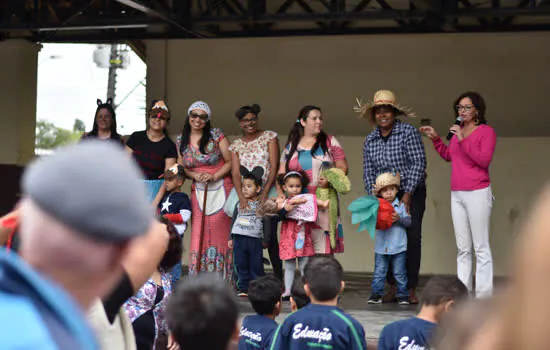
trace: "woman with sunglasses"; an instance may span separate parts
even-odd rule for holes
[[[170,119],[170,113],[165,103],[162,101],[153,101],[152,106],[147,122],[147,129],[143,131],[135,132],[128,138],[127,145],[144,174],[150,200],[156,209],[165,192],[163,184],[163,180],[159,178],[164,172],[175,164],[177,159],[177,152],[175,143],[169,137],[166,129]]]
[[[232,250],[228,248],[227,239],[230,230],[231,220],[223,210],[224,203],[233,186],[230,175],[231,165],[231,154],[228,140],[220,129],[211,127],[211,111],[208,105],[202,101],[196,101],[188,108],[188,116],[178,142],[178,163],[184,167],[187,177],[193,180],[191,188],[192,224],[189,263],[189,276],[205,271],[218,273],[231,284],[232,278]],[[201,233],[203,234],[202,241],[202,247],[199,247]],[[205,194],[207,200],[204,209],[203,204]]]
[[[432,141],[436,150],[444,160],[451,162],[451,206],[454,229],[458,251],[457,262],[458,278],[472,291],[472,245],[476,256],[476,297],[487,297],[492,294],[493,286],[493,269],[492,256],[489,239],[489,231],[490,217],[493,201],[489,171],[489,166],[492,160],[496,144],[496,134],[493,128],[487,125],[485,117],[486,106],[483,97],[475,92],[466,92],[459,96],[453,105],[455,110],[455,117],[462,118],[462,125],[453,125],[450,129],[452,137],[446,146],[434,129],[430,126],[424,126],[420,128]]]

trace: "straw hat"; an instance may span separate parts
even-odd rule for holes
[[[378,90],[374,96],[373,101],[367,103],[363,103],[359,98],[356,98],[357,104],[354,108],[354,112],[360,113],[360,118],[365,118],[370,117],[371,111],[374,107],[381,106],[390,106],[396,109],[399,113],[408,117],[415,117],[415,115],[409,107],[402,106],[398,103],[395,95],[392,91],[388,90]]]
[[[380,191],[384,188],[393,185],[397,186],[399,189],[400,185],[400,174],[398,173],[391,173],[387,172],[389,173],[383,173],[379,175],[376,179],[376,183],[375,183],[373,191],[373,195],[377,196]]]

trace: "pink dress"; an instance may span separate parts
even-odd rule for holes
[[[199,203],[199,198],[204,195],[201,185],[194,182],[191,187],[192,224],[189,260],[189,275],[193,275],[199,272],[219,272],[228,283],[232,283],[233,261],[233,251],[228,248],[228,234],[231,224],[231,219],[223,212],[223,205],[227,196],[233,187],[230,174],[219,181],[209,184],[207,197],[206,216],[204,223],[204,234],[201,251],[199,251],[199,243],[202,219],[204,212],[202,205],[202,198]],[[196,172],[204,172],[213,174],[226,164],[218,144],[226,137],[220,129],[214,128],[211,131],[212,138],[206,148],[207,154],[203,154],[191,144],[184,150],[180,150],[184,168]],[[197,271],[197,264],[200,258],[200,271]]]
[[[312,226],[310,223],[306,223],[299,225],[297,221],[292,219],[284,219],[281,224],[279,248],[279,253],[281,260],[289,260],[301,257],[313,256],[315,253],[312,237]],[[301,229],[305,230],[305,239],[303,248],[298,250],[295,249],[295,244],[297,236]]]
[[[323,150],[319,147],[313,156],[310,149],[304,149],[299,146],[289,162],[289,171],[304,171],[308,176],[310,182],[307,189],[309,193],[315,194],[316,192],[320,171],[323,163],[327,163],[332,167],[336,161],[345,160],[346,157],[343,149],[335,137],[329,136],[327,142],[327,146],[328,150],[327,154],[323,154]],[[319,210],[317,223],[305,224],[310,226],[312,239],[314,247],[315,254],[323,254],[344,253],[344,240],[340,214],[338,216],[336,232],[337,232],[336,242],[336,246],[333,250],[330,243],[329,228],[329,215],[328,210]],[[291,145],[289,144],[284,149],[281,156],[281,163],[286,163]],[[281,246],[284,245],[282,227],[281,229]],[[308,232],[306,230],[306,238]]]

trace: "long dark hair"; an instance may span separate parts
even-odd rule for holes
[[[87,135],[87,137],[98,137],[98,130],[97,115],[101,109],[106,109],[112,116],[111,120],[110,131],[111,133],[110,138],[118,141],[122,139],[121,135],[117,131],[116,113],[112,104],[112,98],[108,98],[104,104],[100,99],[97,99],[97,108],[94,116],[94,120],[92,129]]]
[[[166,228],[169,234],[169,241],[167,249],[162,259],[159,264],[159,267],[165,271],[168,271],[172,268],[179,262],[180,262],[183,251],[182,241],[173,223],[166,219],[160,216],[159,220],[162,224],[166,225]]]
[[[298,116],[289,134],[285,149],[290,143],[291,147],[286,160],[285,169],[287,173],[289,169],[289,163],[294,153],[297,149],[299,141],[303,137],[304,133],[304,128],[301,124],[301,120],[306,121],[308,117],[310,112],[316,110],[320,112],[322,111],[318,106],[308,105],[303,107],[300,111]],[[316,141],[314,145],[311,150],[312,157],[319,147],[323,150],[323,154],[328,154],[328,148],[327,144],[328,136],[322,129],[316,137]]]
[[[210,121],[207,121],[203,129],[203,133],[200,140],[199,145],[199,150],[201,154],[206,154],[206,147],[211,139],[212,138],[211,133],[211,126]],[[184,154],[183,153],[190,143],[191,126],[189,120],[189,115],[182,130],[182,135],[180,147],[180,153]]]
[[[486,105],[484,100],[482,96],[476,92],[470,91],[461,94],[453,103],[453,109],[455,113],[455,118],[459,116],[459,111],[456,110],[456,107],[462,99],[467,98],[471,100],[473,105],[475,106],[479,113],[476,118],[475,123],[476,125],[483,124],[487,124],[487,121],[485,117],[486,109]]]

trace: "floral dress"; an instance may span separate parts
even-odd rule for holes
[[[272,131],[264,131],[263,134],[253,141],[245,142],[240,138],[234,141],[229,148],[230,151],[238,154],[239,158],[240,164],[245,167],[250,171],[255,167],[259,166],[265,170],[262,179],[262,185],[266,183],[269,177],[271,170],[271,164],[269,160],[269,143],[274,139],[278,137],[277,133]]]
[[[343,149],[335,137],[329,136],[327,142],[328,153],[324,154],[322,148],[318,148],[313,156],[310,149],[305,149],[299,146],[292,156],[289,163],[289,171],[304,171],[308,177],[310,182],[307,189],[309,193],[315,194],[317,189],[318,180],[323,164],[327,163],[332,167],[336,161],[345,160],[346,157]],[[340,215],[340,211],[338,211],[337,227],[336,232],[336,246],[333,250],[330,243],[329,226],[329,214],[328,210],[319,210],[317,223],[305,225],[311,225],[311,232],[313,243],[315,250],[315,254],[327,254],[340,253],[344,252],[343,232]],[[286,163],[291,146],[289,143],[283,151],[281,157],[281,163]],[[281,247],[284,243],[282,230],[281,232]]]
[[[162,285],[157,285],[151,278],[146,282],[135,295],[126,301],[123,307],[126,314],[133,325],[138,350],[142,348],[148,348],[148,345],[154,345],[158,337],[163,334],[168,334],[168,328],[166,320],[166,310],[167,302],[172,292],[171,275],[164,271],[160,271]],[[154,325],[155,330],[149,329],[144,329],[143,326]],[[150,322],[144,318],[151,318],[154,320]],[[151,334],[151,338],[147,335]]]
[[[205,191],[204,184],[193,181],[191,188],[192,225],[189,261],[189,275],[194,275],[199,272],[218,272],[228,283],[232,283],[233,259],[233,252],[228,247],[228,235],[231,225],[231,219],[223,212],[223,206],[227,197],[233,186],[230,175],[208,184],[206,208],[202,208]],[[178,140],[178,145],[182,159],[184,168],[194,172],[213,174],[219,170],[225,163],[219,144],[225,137],[222,131],[214,127],[211,131],[211,139],[205,149],[206,154],[202,154],[200,150],[191,145],[182,150],[180,137]],[[202,249],[199,249],[202,220],[205,213],[204,224],[204,235],[202,241]],[[200,258],[200,271],[196,269]]]

